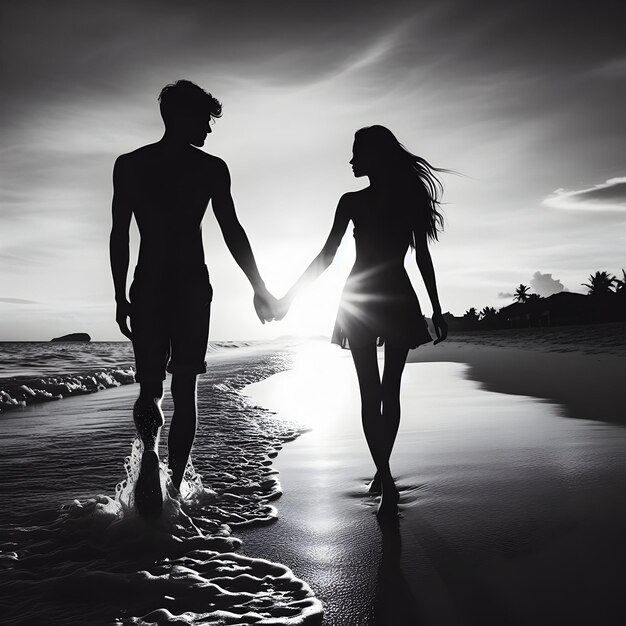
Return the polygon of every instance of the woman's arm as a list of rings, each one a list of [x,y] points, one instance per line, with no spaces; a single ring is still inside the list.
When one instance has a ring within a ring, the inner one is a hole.
[[[416,260],[432,305],[433,310],[433,314],[432,318],[437,336],[436,344],[445,339],[447,335],[447,324],[443,318],[438,293],[434,269],[431,255],[428,247],[428,243],[425,231],[423,235],[419,240],[416,237]]]
[[[330,233],[323,247],[320,252],[309,265],[302,275],[284,297],[281,302],[285,311],[299,292],[307,285],[312,282],[329,267],[333,260],[350,221],[349,198],[350,194],[344,194],[339,201]]]

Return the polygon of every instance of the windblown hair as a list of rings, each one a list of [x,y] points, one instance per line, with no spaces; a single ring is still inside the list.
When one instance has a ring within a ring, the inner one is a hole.
[[[211,119],[222,117],[222,105],[212,94],[208,93],[191,81],[185,80],[179,80],[174,83],[166,85],[162,90],[158,98],[161,114],[165,122],[190,115],[207,116]]]
[[[412,225],[411,247],[414,248],[419,235],[425,232],[429,240],[438,240],[438,235],[444,228],[444,219],[439,210],[441,196],[443,192],[443,184],[434,172],[453,173],[449,170],[435,167],[423,158],[409,152],[388,128],[379,124],[359,129],[355,134],[355,139],[367,150],[379,156],[395,182],[396,191],[401,197],[401,204],[409,212],[408,217]]]

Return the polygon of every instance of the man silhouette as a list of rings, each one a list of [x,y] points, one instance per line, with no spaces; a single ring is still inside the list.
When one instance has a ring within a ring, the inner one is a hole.
[[[135,424],[144,449],[135,495],[136,510],[144,517],[157,517],[162,511],[162,496],[159,475],[158,442],[164,419],[161,407],[166,370],[172,374],[171,387],[174,410],[168,438],[169,465],[174,486],[179,489],[195,435],[197,415],[196,396],[196,376],[206,371],[206,352],[212,291],[205,263],[201,232],[201,223],[210,200],[228,249],[254,288],[254,305],[261,323],[272,319],[276,301],[267,290],[260,276],[247,236],[237,217],[230,191],[230,175],[225,161],[197,149],[203,145],[213,119],[221,116],[222,104],[191,81],[180,80],[165,87],[158,96],[165,127],[164,136],[158,141],[117,158],[114,168],[113,224],[110,239],[110,255],[117,307],[116,320],[122,333],[133,341],[140,393],[133,410]],[[133,213],[141,236],[138,261],[128,299],[126,289],[129,260],[129,227]]]

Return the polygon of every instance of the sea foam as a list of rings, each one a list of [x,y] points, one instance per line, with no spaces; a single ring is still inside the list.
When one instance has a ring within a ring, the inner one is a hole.
[[[163,513],[157,521],[145,521],[134,509],[134,491],[144,447],[135,436],[126,445],[127,456],[117,466],[122,474],[112,495],[83,496],[54,509],[46,501],[46,493],[67,492],[68,485],[81,483],[81,470],[96,484],[93,467],[110,468],[113,462],[111,439],[115,429],[103,427],[102,411],[115,415],[120,406],[98,404],[98,417],[84,435],[71,437],[42,425],[46,444],[53,451],[63,447],[63,463],[58,455],[24,455],[25,444],[19,440],[21,419],[4,422],[13,430],[4,445],[12,470],[0,478],[3,488],[23,474],[24,480],[12,490],[16,495],[8,522],[1,524],[0,565],[0,611],[8,623],[85,624],[199,624],[218,625],[243,624],[288,625],[321,623],[322,606],[309,587],[284,565],[236,554],[242,540],[233,535],[238,527],[275,521],[277,512],[272,503],[282,493],[277,472],[270,463],[284,443],[298,436],[303,428],[279,419],[242,396],[241,388],[289,366],[286,354],[244,348],[236,358],[212,357],[209,374],[200,378],[198,387],[199,425],[197,439],[179,491],[172,484],[166,457],[160,462],[160,477],[164,502]],[[50,425],[67,423],[73,412],[81,414],[81,403],[63,403],[65,410],[46,413],[27,413],[25,419],[40,419]],[[33,490],[38,475],[48,486],[22,505],[18,500]],[[166,415],[171,415],[171,401],[167,397],[164,403]],[[124,428],[130,429],[130,402]]]

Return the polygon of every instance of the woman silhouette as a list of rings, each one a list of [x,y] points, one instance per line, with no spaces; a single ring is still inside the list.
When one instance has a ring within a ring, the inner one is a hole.
[[[343,195],[339,202],[330,234],[320,253],[282,300],[277,317],[282,317],[298,291],[324,271],[331,263],[350,221],[354,224],[356,259],[343,291],[332,341],[350,349],[356,368],[360,390],[364,433],[377,470],[369,486],[370,493],[382,493],[378,514],[396,514],[399,494],[391,473],[389,461],[400,422],[400,384],[408,350],[432,340],[404,265],[404,260],[409,247],[415,250],[417,263],[433,307],[433,321],[438,343],[446,338],[447,326],[442,316],[428,240],[436,240],[443,227],[443,218],[438,209],[442,185],[434,173],[448,171],[432,167],[427,161],[407,151],[388,128],[377,125],[358,130],[355,135],[351,164],[355,177],[369,176],[370,186],[362,190]],[[379,373],[376,346],[384,344],[385,348],[382,382]]]

